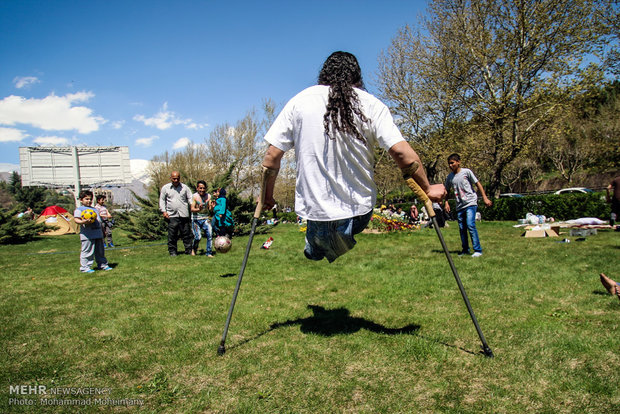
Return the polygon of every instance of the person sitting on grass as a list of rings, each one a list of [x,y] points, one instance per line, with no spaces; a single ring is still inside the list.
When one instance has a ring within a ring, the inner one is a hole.
[[[93,191],[85,190],[79,193],[80,206],[74,210],[74,219],[76,223],[80,225],[81,254],[80,255],[80,271],[84,273],[93,273],[94,271],[91,267],[95,259],[98,267],[98,269],[108,271],[113,269],[109,266],[105,256],[105,252],[101,219],[96,209],[91,206],[93,199]],[[86,210],[92,210],[96,216],[95,220],[91,222],[82,218],[81,215]]]
[[[602,274],[601,272],[600,277],[601,282],[608,292],[612,295],[616,295],[620,301],[620,283],[616,282],[608,277],[603,273]]]

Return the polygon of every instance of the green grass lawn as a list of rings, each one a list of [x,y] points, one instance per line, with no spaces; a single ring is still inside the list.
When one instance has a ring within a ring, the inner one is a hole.
[[[130,411],[180,413],[207,412],[246,413],[423,412],[462,413],[620,413],[620,301],[607,293],[598,280],[600,271],[620,280],[620,233],[605,230],[580,242],[564,233],[558,238],[525,239],[510,223],[483,223],[478,226],[485,255],[481,258],[455,257],[461,243],[454,221],[443,231],[473,308],[495,358],[482,356],[479,339],[433,229],[422,229],[409,234],[361,234],[356,248],[333,263],[308,261],[303,255],[304,236],[294,224],[278,225],[270,234],[275,240],[270,250],[259,249],[268,235],[256,235],[230,327],[225,356],[217,356],[216,352],[248,238],[234,238],[232,252],[212,258],[184,256],[169,258],[164,241],[135,243],[115,229],[116,248],[106,252],[114,271],[79,274],[79,236],[46,237],[24,245],[0,246],[0,347],[0,412],[71,412]],[[20,385],[105,389],[104,396],[15,395],[9,387]],[[53,402],[79,398],[92,401],[90,406],[42,406],[41,398]],[[144,404],[138,408],[97,404],[94,397]],[[33,399],[34,406],[15,405],[15,400]],[[557,243],[565,236],[572,243]]]

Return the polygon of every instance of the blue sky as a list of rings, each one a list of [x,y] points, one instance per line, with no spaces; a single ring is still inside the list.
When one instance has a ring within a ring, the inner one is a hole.
[[[333,51],[344,50],[355,54],[360,61],[368,90],[373,93],[379,52],[388,48],[398,29],[406,24],[415,25],[426,6],[426,1],[386,0],[380,1],[262,1],[62,0],[53,1],[2,0],[0,6],[0,171],[12,171],[19,163],[18,146],[39,145],[128,145],[132,159],[147,159],[190,142],[203,143],[215,126],[228,122],[233,124],[253,108],[259,108],[263,99],[272,98],[280,107],[299,90],[315,83],[322,62]]]

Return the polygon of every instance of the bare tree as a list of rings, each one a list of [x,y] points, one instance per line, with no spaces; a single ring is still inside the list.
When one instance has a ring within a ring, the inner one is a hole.
[[[607,86],[574,100],[571,106],[563,108],[562,113],[557,115],[558,122],[553,130],[556,133],[547,137],[546,143],[554,148],[547,153],[561,175],[570,183],[577,172],[591,168],[602,169],[616,169],[620,163],[620,99],[617,94],[620,89],[617,83]]]
[[[577,126],[576,124],[571,122],[566,124],[563,128],[548,134],[545,140],[545,144],[548,148],[546,153],[556,169],[567,182],[570,185],[576,173],[580,172],[588,163],[591,159],[594,152],[585,136],[586,128]]]
[[[274,118],[275,106],[271,100],[265,100],[262,105],[263,115],[260,119],[254,110],[249,111],[244,118],[239,121],[233,126],[226,123],[215,127],[206,143],[209,161],[215,170],[224,171],[234,164],[235,166],[232,173],[232,187],[239,192],[244,192],[252,196],[257,195],[260,184],[260,168],[265,146],[262,137]]]
[[[436,181],[438,157],[447,156],[449,142],[454,141],[454,126],[464,120],[462,110],[457,106],[455,91],[459,90],[459,80],[454,71],[459,69],[454,65],[446,64],[455,58],[448,49],[439,50],[424,42],[420,34],[413,31],[408,25],[398,31],[389,49],[381,54],[379,61],[379,86],[382,98],[391,104],[390,108],[403,135],[421,157],[425,165],[428,177],[431,182]]]
[[[620,96],[616,95],[600,107],[598,115],[589,125],[589,136],[593,145],[597,149],[596,157],[597,167],[604,169],[616,169],[620,168]],[[619,89],[618,84],[615,85]]]
[[[277,184],[274,190],[274,198],[281,207],[293,207],[295,199],[296,179],[296,172],[295,155],[294,151],[287,151],[284,155],[281,161],[281,165],[277,180]]]
[[[180,151],[175,152],[171,154],[166,151],[164,154],[153,157],[147,169],[153,187],[159,190],[162,186],[170,181],[170,173],[178,170],[181,175],[181,181],[194,188],[198,180],[204,180],[208,182],[215,176],[215,170],[208,160],[206,147],[202,144],[190,144]]]
[[[388,193],[397,188],[403,183],[402,176],[400,170],[392,159],[385,150],[376,147],[375,154],[374,181],[377,187],[378,195],[384,204],[386,203]]]

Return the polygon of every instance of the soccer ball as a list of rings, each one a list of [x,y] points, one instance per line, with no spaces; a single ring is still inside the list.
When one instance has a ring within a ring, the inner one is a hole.
[[[232,245],[231,241],[228,237],[224,236],[219,236],[215,238],[214,243],[215,250],[219,253],[227,253],[230,249]]]
[[[89,223],[93,223],[96,219],[97,215],[95,211],[92,209],[87,209],[82,211],[81,216],[82,219],[87,221]]]

